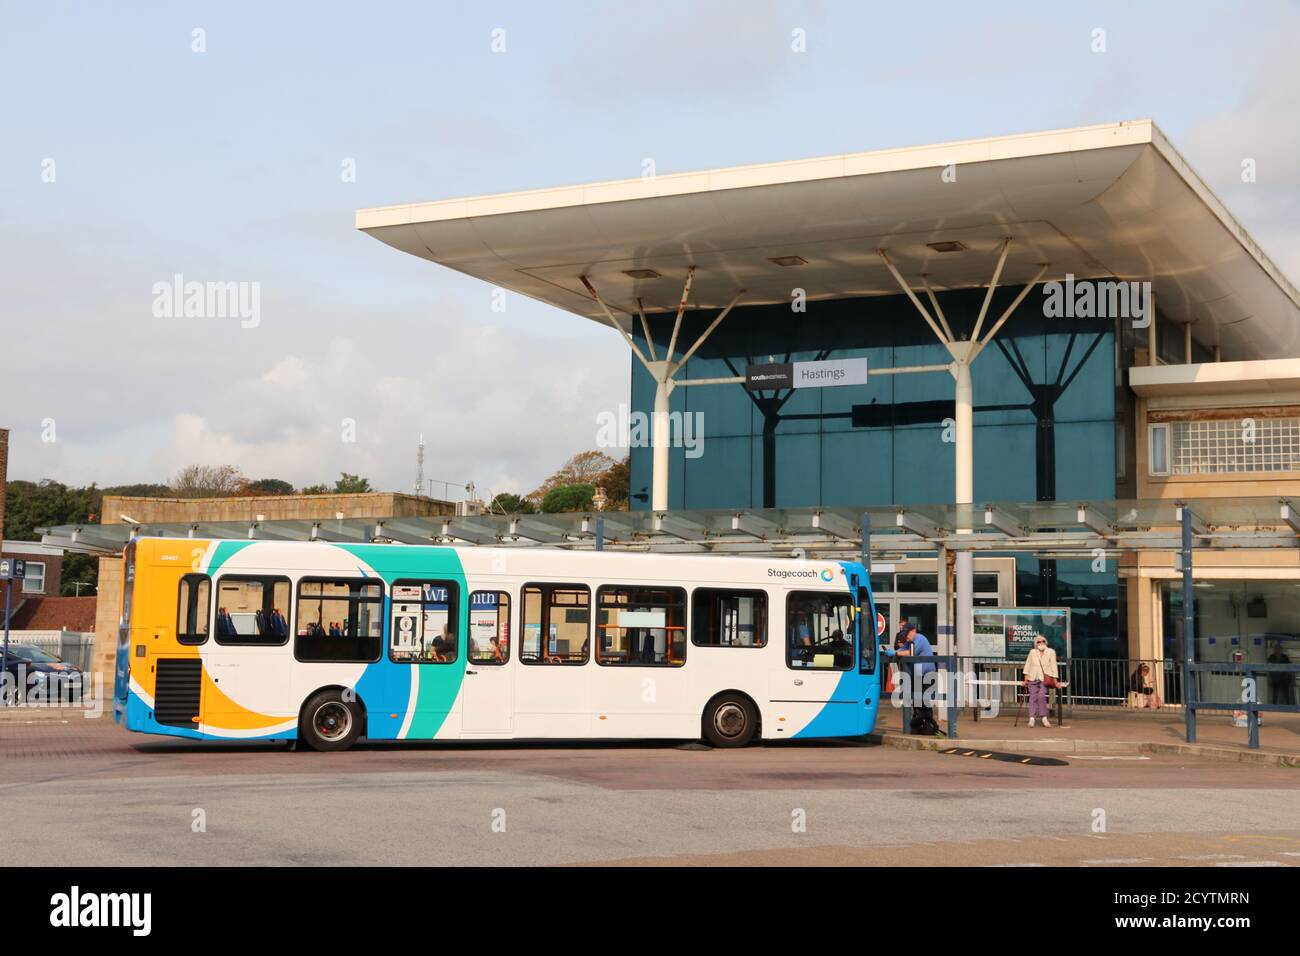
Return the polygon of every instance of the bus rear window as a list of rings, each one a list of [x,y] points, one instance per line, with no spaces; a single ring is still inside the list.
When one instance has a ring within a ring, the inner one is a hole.
[[[195,645],[203,644],[207,640],[210,620],[210,596],[211,582],[209,576],[198,574],[189,574],[182,577],[179,584],[178,603],[178,616],[176,634],[178,642],[182,644]]]

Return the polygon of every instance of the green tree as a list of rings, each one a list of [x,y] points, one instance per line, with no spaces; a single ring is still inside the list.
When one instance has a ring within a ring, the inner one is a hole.
[[[630,456],[625,456],[622,460],[616,462],[596,480],[595,484],[604,488],[608,501],[605,507],[605,511],[627,511],[629,506],[630,484]]]
[[[591,509],[595,488],[592,484],[579,483],[563,485],[552,489],[542,498],[541,511],[549,514],[556,513],[582,511]]]
[[[614,459],[602,452],[593,450],[579,453],[573,456],[540,486],[527,496],[535,502],[541,502],[550,491],[563,485],[584,484],[599,484],[598,478],[618,463]]]
[[[527,498],[510,493],[500,493],[493,498],[489,505],[489,512],[496,514],[510,514],[514,515],[533,514],[537,509],[533,502]]]
[[[251,496],[275,496],[292,495],[295,490],[293,485],[286,481],[274,478],[264,478],[245,482],[240,494]]]
[[[300,490],[300,494],[305,495],[320,495],[329,494],[333,491],[328,485],[321,483],[319,484],[305,486]]]
[[[99,561],[97,556],[72,552],[66,552],[63,559],[60,590],[61,596],[85,596],[97,594],[97,580]]]
[[[38,482],[20,481],[9,482],[7,489],[4,536],[12,540],[39,540],[38,528],[69,524],[91,523],[97,520],[103,493],[93,485],[82,488],[71,488],[59,482],[48,480]],[[75,582],[81,581],[83,593],[94,591],[84,586],[97,584],[98,558],[69,552],[64,558],[60,589],[62,594],[72,594],[76,592]]]
[[[86,522],[92,512],[97,511],[101,494],[93,485],[86,488],[71,488],[59,482],[46,479],[40,482],[16,481],[8,483],[7,490],[4,536],[13,540],[37,540],[36,528],[65,524]]]
[[[369,493],[374,491],[367,478],[343,472],[340,479],[335,484],[333,491],[340,494]]]

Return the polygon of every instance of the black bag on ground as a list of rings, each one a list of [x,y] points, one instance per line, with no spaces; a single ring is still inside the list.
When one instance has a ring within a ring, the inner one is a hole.
[[[942,733],[931,711],[927,708],[918,708],[913,715],[910,725],[911,734],[925,736],[934,736]]]

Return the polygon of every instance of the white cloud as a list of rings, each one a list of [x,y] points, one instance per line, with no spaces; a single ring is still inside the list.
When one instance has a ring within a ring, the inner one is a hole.
[[[414,484],[416,443],[422,433],[426,443],[425,477],[461,483],[473,480],[481,491],[527,492],[572,454],[595,446],[595,409],[613,408],[626,399],[629,375],[627,353],[618,341],[565,341],[509,335],[498,328],[463,326],[455,339],[432,330],[428,340],[452,346],[409,349],[362,348],[359,342],[339,337],[274,361],[264,371],[230,383],[224,391],[174,416],[171,442],[156,458],[156,473],[170,474],[189,463],[234,464],[250,477],[278,477],[300,485],[336,479],[342,470],[367,476],[379,488],[408,491]],[[346,419],[355,422],[355,441],[347,441]]]

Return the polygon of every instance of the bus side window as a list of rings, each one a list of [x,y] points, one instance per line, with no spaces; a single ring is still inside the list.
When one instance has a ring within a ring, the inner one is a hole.
[[[691,617],[692,641],[696,646],[763,647],[767,642],[767,593],[763,591],[735,590],[708,588],[696,588],[692,594]]]
[[[525,584],[522,593],[522,638],[520,660],[526,664],[583,665],[590,657],[590,590],[584,584]]]
[[[459,656],[459,588],[456,582],[447,580],[403,579],[392,582],[389,658],[396,663],[454,664]]]
[[[877,622],[869,590],[864,587],[858,587],[858,610],[856,621],[859,631],[860,664],[859,665],[860,673],[867,674],[874,672],[876,665],[878,642],[885,636],[877,634]]]
[[[283,645],[289,641],[289,624],[282,610],[289,606],[291,588],[289,578],[257,575],[225,575],[217,581],[216,642],[225,645]]]
[[[510,660],[510,595],[504,591],[475,591],[470,594],[468,654],[470,662],[476,665],[503,665]]]
[[[211,580],[207,575],[197,574],[187,574],[180,579],[178,593],[178,612],[176,634],[179,643],[187,645],[201,645],[207,640],[211,613],[210,605]]]
[[[299,582],[296,611],[297,631],[294,654],[298,660],[306,662],[343,661],[370,662],[378,660],[382,647],[383,584],[371,579],[304,579]],[[271,620],[283,619],[277,610],[273,610]]]
[[[603,665],[662,666],[681,666],[685,661],[686,646],[685,627],[686,593],[680,588],[605,586],[598,589],[597,644],[597,663]]]

